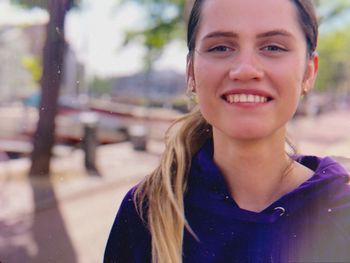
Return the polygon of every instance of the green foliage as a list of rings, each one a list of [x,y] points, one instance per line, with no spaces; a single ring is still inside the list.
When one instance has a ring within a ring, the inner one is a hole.
[[[349,26],[348,26],[336,31],[330,31],[320,36],[318,48],[318,52],[320,56],[319,63],[319,71],[316,86],[318,90],[324,90],[330,88],[336,88],[344,81],[348,78],[347,76],[350,66],[350,55],[349,51],[350,47],[350,35]]]
[[[33,80],[38,83],[41,79],[43,71],[43,69],[42,62],[40,58],[35,56],[27,56],[22,59],[22,64],[31,74]]]
[[[91,88],[92,92],[96,95],[99,95],[110,94],[112,90],[112,83],[110,79],[95,77],[97,78],[94,78],[92,85],[91,83]]]
[[[140,43],[146,47],[148,51],[145,57],[145,64],[147,71],[152,67],[152,63],[160,56],[165,47],[171,40],[178,39],[184,39],[185,33],[185,28],[183,16],[185,5],[185,0],[131,0],[143,5],[148,15],[147,20],[143,29],[136,31],[130,31],[126,33],[125,44],[126,44],[132,41]]]
[[[60,0],[9,0],[13,3],[22,6],[26,8],[39,7],[44,9],[48,9],[48,5],[49,1],[62,1]],[[80,4],[81,0],[74,0],[71,7],[76,6],[79,4]]]
[[[317,7],[318,11],[319,18],[321,22],[322,23],[326,23],[340,16],[345,14],[350,8],[350,4],[349,0],[331,0],[333,1],[325,0],[316,0],[315,3]]]
[[[319,37],[318,49],[319,57],[319,70],[316,85],[316,89],[320,91],[328,89],[336,89],[342,85],[348,78],[350,55],[348,51],[350,46],[350,41],[349,24],[346,24],[346,17],[350,11],[350,0],[315,0],[321,27],[321,33]]]
[[[23,6],[27,8],[34,7],[40,7],[46,9],[48,8],[48,1],[50,0],[11,0],[12,3],[17,4],[21,6]]]

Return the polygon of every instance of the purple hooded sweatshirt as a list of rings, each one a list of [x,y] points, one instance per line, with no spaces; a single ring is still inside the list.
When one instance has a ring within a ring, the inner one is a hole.
[[[257,213],[241,209],[231,197],[222,174],[213,161],[213,149],[212,142],[208,141],[194,157],[188,179],[188,187],[185,196],[185,214],[189,224],[199,240],[195,239],[186,229],[184,233],[183,250],[183,263],[224,263],[229,262],[248,263],[319,262],[350,262],[350,194],[349,177],[345,169],[332,159],[328,157],[322,158],[311,156],[298,156],[297,161],[314,171],[314,175],[293,191],[285,195],[262,211]],[[126,263],[130,262],[141,263],[151,262],[151,239],[146,223],[141,221],[133,206],[133,189],[128,192],[121,205],[110,233],[105,252],[104,263]]]

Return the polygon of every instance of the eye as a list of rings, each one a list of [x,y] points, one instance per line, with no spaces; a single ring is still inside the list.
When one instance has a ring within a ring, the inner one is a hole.
[[[281,47],[277,45],[266,45],[268,46],[264,46],[262,49],[263,51],[274,52],[284,52],[289,51],[285,48]]]
[[[208,49],[208,52],[228,52],[233,51],[233,49],[223,45],[218,45],[220,46],[216,46]]]

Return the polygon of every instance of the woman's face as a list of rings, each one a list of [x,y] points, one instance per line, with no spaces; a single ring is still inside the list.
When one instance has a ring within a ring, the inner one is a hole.
[[[297,10],[293,3],[289,0],[206,0],[202,9],[201,18],[196,39],[196,49],[188,68],[189,81],[193,81],[198,97],[199,107],[204,117],[213,127],[214,136],[218,134],[239,140],[257,139],[272,135],[285,126],[286,122],[294,115],[303,89],[310,89],[313,84],[317,69],[317,56],[308,59],[305,36],[299,24]]]

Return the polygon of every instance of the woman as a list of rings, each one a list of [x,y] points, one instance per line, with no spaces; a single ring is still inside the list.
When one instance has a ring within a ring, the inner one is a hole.
[[[347,172],[331,158],[292,155],[286,152],[286,124],[295,113],[300,97],[313,87],[318,67],[318,58],[315,51],[317,42],[317,21],[311,0],[196,0],[188,24],[188,41],[187,78],[188,86],[198,101],[198,109],[177,121],[167,133],[166,148],[158,168],[142,182],[128,193],[121,206],[110,234],[105,254],[105,262],[273,262],[350,262],[350,192]]]

